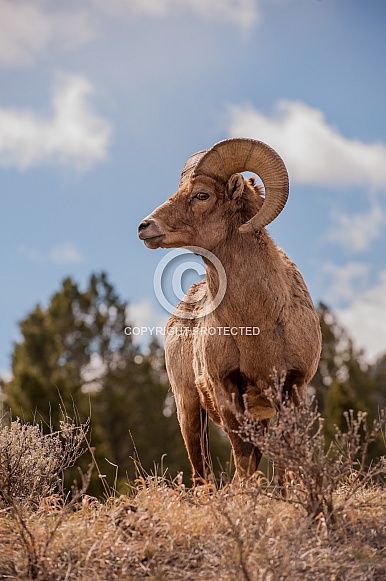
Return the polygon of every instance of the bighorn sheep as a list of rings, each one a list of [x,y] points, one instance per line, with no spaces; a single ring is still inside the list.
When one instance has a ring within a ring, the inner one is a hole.
[[[308,383],[316,372],[321,348],[321,334],[318,318],[304,281],[297,267],[271,239],[265,228],[282,210],[287,200],[289,189],[288,175],[283,161],[275,151],[264,143],[250,139],[238,138],[221,141],[208,150],[201,151],[191,156],[183,169],[178,191],[139,224],[139,236],[148,248],[200,247],[209,250],[221,261],[226,273],[227,286],[224,298],[215,310],[206,315],[205,305],[216,297],[220,282],[218,271],[212,262],[204,257],[207,278],[192,286],[169,321],[165,338],[166,365],[175,398],[180,426],[193,470],[193,482],[198,483],[207,480],[209,468],[207,415],[224,429],[231,441],[237,476],[242,478],[256,472],[261,456],[260,451],[240,438],[238,415],[247,409],[256,419],[268,422],[275,412],[263,392],[272,384],[273,370],[286,373],[284,389],[295,399],[305,400]],[[195,332],[207,329],[241,329],[260,328],[260,333]],[[247,179],[239,172],[250,171],[260,176],[265,188],[265,199],[253,178]],[[178,333],[181,327],[190,329],[190,333]]]

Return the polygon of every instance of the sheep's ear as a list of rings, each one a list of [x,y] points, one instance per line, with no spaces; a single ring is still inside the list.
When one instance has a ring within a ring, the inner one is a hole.
[[[237,200],[241,198],[243,194],[245,186],[245,181],[243,175],[238,173],[232,175],[229,179],[227,183],[226,188],[227,195],[230,199]]]

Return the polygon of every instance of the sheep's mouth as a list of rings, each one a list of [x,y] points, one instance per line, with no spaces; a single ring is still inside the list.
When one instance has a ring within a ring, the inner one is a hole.
[[[162,235],[153,236],[151,237],[143,238],[143,241],[148,248],[153,249],[159,248],[164,238],[164,237],[163,233]]]

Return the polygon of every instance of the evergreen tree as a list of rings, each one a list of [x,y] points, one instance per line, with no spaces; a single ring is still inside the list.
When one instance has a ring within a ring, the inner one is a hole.
[[[317,307],[322,333],[322,350],[318,368],[316,373],[311,383],[312,387],[315,391],[315,395],[318,403],[319,412],[324,413],[326,395],[329,388],[335,379],[343,378],[347,375],[346,368],[347,361],[350,357],[350,353],[347,351],[350,341],[344,329],[338,323],[334,315],[325,304],[321,303]]]
[[[6,387],[7,402],[12,409],[13,413],[28,421],[41,417],[47,422],[57,426],[60,414],[60,405],[64,405],[67,410],[72,410],[75,404],[82,420],[89,414],[89,393],[92,399],[103,387],[102,377],[126,358],[131,362],[137,351],[130,339],[124,333],[127,305],[119,300],[112,286],[108,282],[104,273],[98,276],[92,274],[86,291],[82,293],[75,282],[68,278],[63,281],[62,288],[52,296],[48,308],[44,309],[39,305],[19,324],[23,340],[15,345],[12,361],[13,380]]]
[[[386,408],[386,352],[372,367],[370,372],[371,376],[375,383],[376,387],[376,391],[374,395],[376,403],[379,408]]]
[[[91,443],[100,472],[112,484],[118,467],[120,484],[135,477],[135,467],[131,458],[137,458],[146,473],[151,473],[164,456],[163,464],[172,477],[182,470],[185,475],[185,482],[189,484],[190,467],[178,424],[174,403],[165,369],[163,350],[155,340],[143,353],[124,332],[127,321],[127,303],[120,300],[104,273],[92,276],[84,293],[71,278],[65,279],[60,290],[53,295],[46,310],[39,305],[20,323],[22,340],[15,345],[12,361],[13,378],[4,388],[6,403],[12,410],[12,414],[30,422],[37,420],[56,429],[61,418],[60,407],[64,408],[70,414],[75,408],[82,422],[91,415]],[[212,435],[214,456],[224,465],[229,457],[229,448],[218,431],[214,430]],[[98,494],[103,490],[96,473],[91,491]]]
[[[326,305],[320,304],[318,308],[323,338],[322,352],[318,370],[311,383],[315,393],[319,408],[325,419],[324,429],[327,439],[333,438],[335,431],[335,425],[343,430],[347,427],[344,412],[351,410],[367,412],[370,423],[377,418],[379,408],[384,406],[385,397],[382,398],[381,393],[385,394],[380,385],[382,373],[385,381],[386,376],[385,365],[380,362],[376,371],[364,361],[363,352],[355,349],[353,342],[347,332],[338,322],[336,318]],[[384,452],[384,446],[379,442],[372,446],[370,453],[374,457]]]
[[[91,444],[95,449],[95,457],[100,471],[108,476],[111,484],[116,470],[109,462],[118,465],[122,478],[129,469],[130,459],[134,452],[129,430],[140,454],[144,449],[147,453],[141,459],[146,470],[165,452],[157,432],[166,433],[165,423],[174,424],[174,429],[178,435],[178,426],[174,417],[168,418],[162,413],[168,388],[165,376],[157,376],[151,367],[162,366],[162,351],[153,349],[145,357],[124,332],[127,315],[127,304],[120,300],[104,273],[91,276],[86,292],[81,292],[77,284],[69,278],[65,279],[60,290],[53,295],[46,310],[39,305],[20,324],[23,340],[15,345],[12,363],[13,379],[5,387],[6,402],[13,414],[28,422],[37,421],[57,429],[61,418],[61,408],[70,414],[75,410],[83,423],[91,413]],[[183,448],[182,442],[178,442],[177,447]]]

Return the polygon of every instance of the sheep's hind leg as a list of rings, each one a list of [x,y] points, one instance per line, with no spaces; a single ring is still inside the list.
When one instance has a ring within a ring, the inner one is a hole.
[[[262,455],[259,449],[255,447],[252,443],[244,440],[240,435],[240,420],[245,411],[245,404],[242,395],[242,386],[237,373],[233,373],[225,378],[224,382],[218,382],[215,390],[218,408],[221,412],[222,423],[231,443],[236,470],[234,479],[235,481],[242,480],[253,475],[257,471]]]

